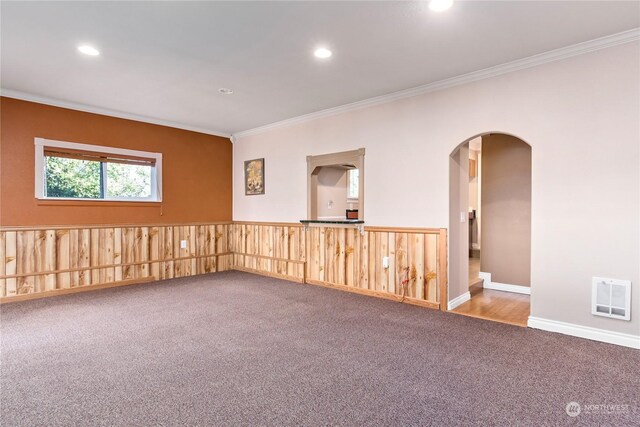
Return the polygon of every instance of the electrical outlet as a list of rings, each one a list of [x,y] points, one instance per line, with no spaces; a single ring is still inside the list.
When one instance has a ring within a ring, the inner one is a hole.
[[[186,249],[187,247],[187,240],[182,240],[181,239],[180,244],[181,249]]]
[[[388,267],[389,269],[389,258],[388,256],[384,256],[383,259],[383,268],[387,269]]]

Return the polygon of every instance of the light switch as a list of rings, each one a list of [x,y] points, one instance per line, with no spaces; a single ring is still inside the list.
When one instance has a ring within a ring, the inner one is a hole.
[[[181,249],[186,249],[187,247],[187,240],[182,240],[181,239],[180,244]]]
[[[388,267],[389,269],[389,258],[388,256],[384,256],[383,259],[383,268],[387,269]]]
[[[467,212],[460,212],[460,222],[463,223],[466,221],[466,218],[468,214]]]

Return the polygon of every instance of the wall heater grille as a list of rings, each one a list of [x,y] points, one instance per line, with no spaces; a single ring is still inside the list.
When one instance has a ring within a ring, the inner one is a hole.
[[[625,320],[630,320],[631,281],[613,279],[597,277],[593,277],[592,282],[592,314],[600,316]]]

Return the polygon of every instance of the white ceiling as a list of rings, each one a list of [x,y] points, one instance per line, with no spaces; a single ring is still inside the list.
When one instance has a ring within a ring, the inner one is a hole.
[[[72,103],[77,103],[223,133],[234,133],[285,119],[445,79],[640,26],[640,3],[603,1],[457,1],[451,9],[440,14],[429,10],[426,2],[1,2],[1,89]],[[103,53],[98,57],[85,57],[75,49],[80,42],[93,44]],[[323,44],[334,52],[332,59],[320,61],[313,57],[313,49]],[[220,87],[233,88],[234,95],[217,93]]]

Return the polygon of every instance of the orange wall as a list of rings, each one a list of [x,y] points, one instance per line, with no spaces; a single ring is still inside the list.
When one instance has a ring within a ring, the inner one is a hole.
[[[3,97],[0,100],[0,226],[107,224],[160,224],[198,222],[230,221],[232,217],[232,145],[229,139],[195,132],[67,109]],[[163,203],[102,202],[90,202],[38,201],[34,195],[34,137],[163,153]]]

